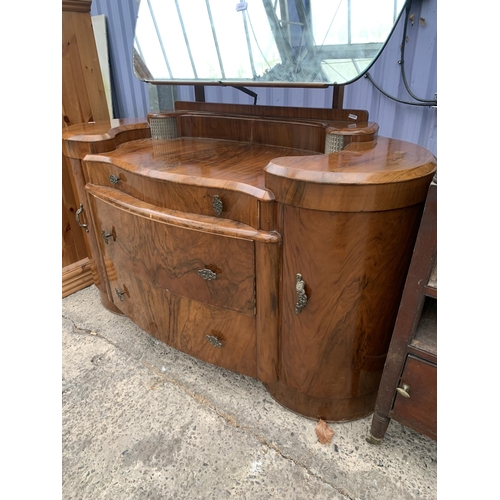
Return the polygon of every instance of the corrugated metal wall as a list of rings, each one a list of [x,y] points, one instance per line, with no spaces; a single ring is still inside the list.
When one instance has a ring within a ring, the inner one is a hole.
[[[113,104],[115,117],[142,117],[157,106],[158,96],[150,87],[137,79],[132,70],[132,53],[133,33],[137,11],[137,0],[92,0],[91,15],[105,14],[107,21],[109,55],[112,78]],[[361,79],[345,87],[344,108],[368,109],[371,121],[376,121],[380,127],[380,135],[396,138],[419,144],[437,154],[437,109],[426,106],[413,106],[396,102],[380,93],[367,78]],[[408,24],[405,51],[405,66],[408,83],[415,96],[425,99],[433,99],[437,88],[437,50],[436,41],[437,35],[436,14],[437,0],[414,0],[411,11],[414,15],[414,25]],[[370,71],[373,80],[388,94],[404,101],[414,101],[406,91],[401,76],[401,45],[404,23],[402,18],[385,49]],[[258,94],[257,104],[327,108],[332,106],[333,89],[303,89],[257,88],[248,87]],[[206,102],[253,104],[253,98],[231,87],[218,87],[206,86],[205,91]],[[194,88],[190,86],[180,86],[173,89],[171,99],[195,101]]]
[[[137,79],[133,72],[132,65],[132,48],[138,5],[137,0],[93,0],[91,6],[91,16],[105,15],[108,38],[108,45],[114,117],[119,118],[142,117],[146,116],[150,108],[148,85]]]
[[[396,102],[380,93],[366,77],[345,87],[344,107],[349,107],[369,110],[370,119],[377,122],[380,126],[379,135],[410,141],[425,147],[436,155],[437,109],[426,106],[413,106]],[[423,99],[434,99],[437,91],[437,29],[436,10],[437,0],[413,1],[411,12],[415,15],[413,26],[409,22],[406,35],[407,39],[405,50],[405,68],[407,80],[414,95]],[[417,102],[406,92],[401,73],[401,48],[404,23],[402,18],[382,54],[369,72],[375,82],[388,94],[404,101]]]

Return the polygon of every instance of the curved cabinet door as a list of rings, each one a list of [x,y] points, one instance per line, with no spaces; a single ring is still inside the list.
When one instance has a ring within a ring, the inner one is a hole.
[[[362,213],[340,213],[302,209],[284,205],[283,210],[283,285],[280,383],[286,387],[295,410],[313,417],[322,416],[329,419],[360,417],[372,411],[398,307],[422,207],[417,206],[390,211]],[[307,302],[303,308],[298,307],[300,294],[296,289],[296,273],[302,274]]]

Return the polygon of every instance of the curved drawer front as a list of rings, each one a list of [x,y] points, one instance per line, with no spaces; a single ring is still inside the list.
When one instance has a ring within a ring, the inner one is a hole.
[[[237,191],[219,188],[181,184],[147,177],[129,172],[115,165],[101,162],[87,162],[87,169],[90,183],[98,185],[112,187],[145,202],[164,208],[195,214],[213,216],[238,221],[257,229],[259,228],[259,219],[258,200],[250,195]]]
[[[217,228],[212,232],[182,227],[167,223],[157,219],[134,213],[134,203],[139,201],[117,192],[124,200],[118,205],[98,197],[90,190],[90,200],[93,206],[94,221],[101,250],[105,258],[113,262],[115,266],[158,288],[192,299],[219,307],[233,310],[249,315],[255,315],[255,305],[254,242],[251,240],[215,234]]]
[[[181,351],[213,364],[248,376],[257,377],[257,341],[255,331],[255,317],[245,315],[232,311],[221,309],[170,293],[171,315],[170,324],[169,345]]]
[[[141,328],[158,339],[174,348],[207,362],[253,377],[257,377],[257,359],[255,327],[255,317],[245,315],[205,304],[169,293],[124,271],[108,258],[104,258],[114,304]]]
[[[142,329],[164,342],[168,344],[168,336],[170,316],[169,311],[169,294],[164,290],[153,286],[149,283],[144,282],[135,276],[124,271],[118,267],[108,258],[104,256],[104,263],[109,282],[110,290],[113,302],[118,309]]]

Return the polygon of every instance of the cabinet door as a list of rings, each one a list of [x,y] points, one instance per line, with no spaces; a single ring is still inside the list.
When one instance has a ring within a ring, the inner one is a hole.
[[[283,206],[283,297],[281,353],[281,378],[288,387],[315,397],[344,400],[376,393],[382,372],[417,229],[421,208],[417,206],[390,211],[361,213],[339,213],[301,209],[289,206]],[[295,310],[298,297],[296,286],[296,273],[302,274],[308,299],[306,306],[297,314]]]

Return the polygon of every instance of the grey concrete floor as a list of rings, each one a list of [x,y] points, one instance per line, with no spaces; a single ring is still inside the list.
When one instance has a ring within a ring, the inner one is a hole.
[[[315,431],[316,422],[293,413],[274,401],[259,381],[217,367],[195,359],[163,344],[137,327],[127,318],[111,313],[101,305],[98,289],[92,286],[62,299],[62,410],[62,496],[63,500],[192,499],[256,499],[404,500],[437,498],[437,443],[394,421],[390,424],[385,440],[378,446],[367,443],[365,439],[370,427],[371,417],[347,423],[329,424],[335,433],[329,445],[319,443]]]

